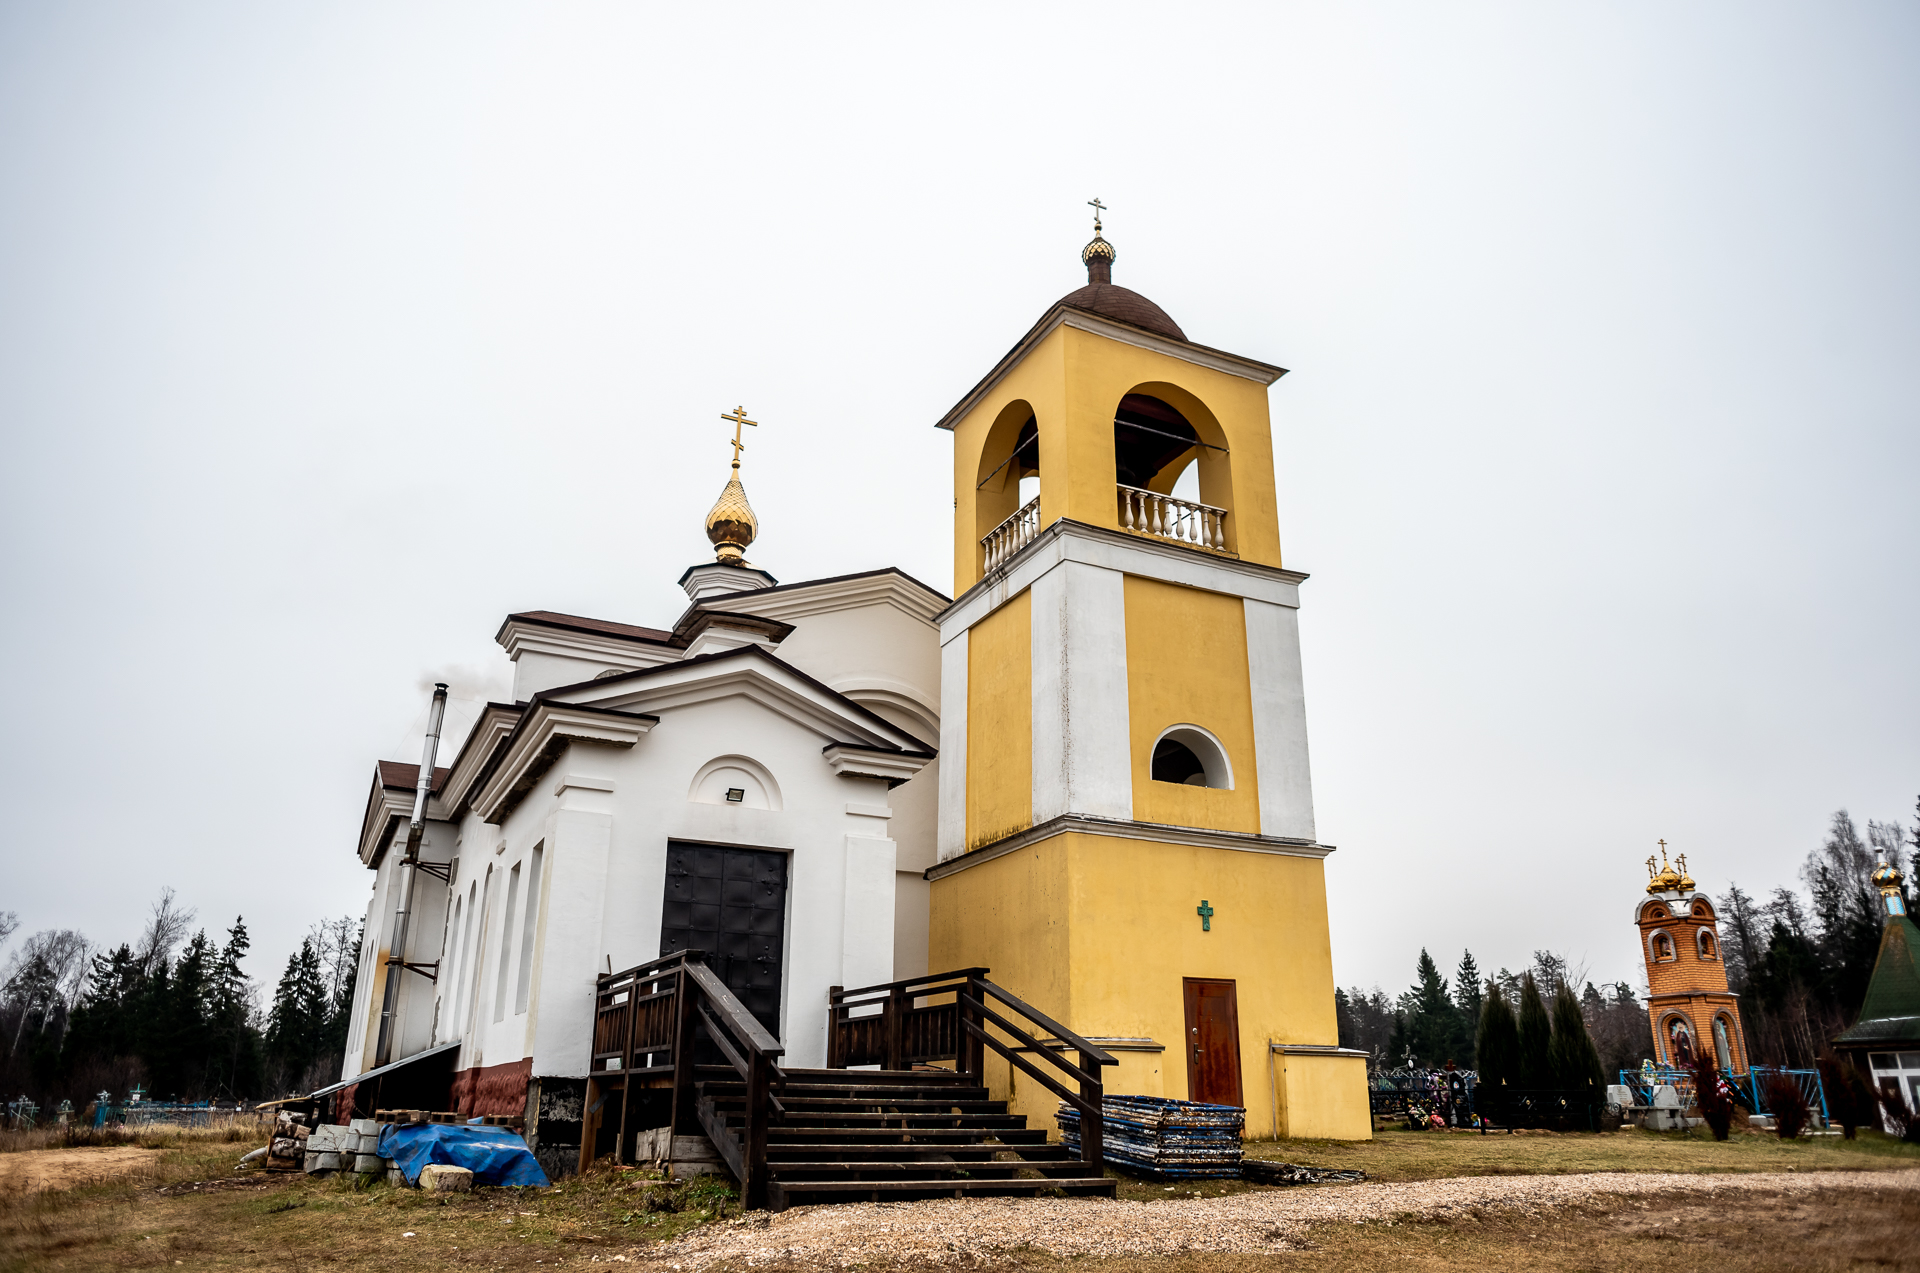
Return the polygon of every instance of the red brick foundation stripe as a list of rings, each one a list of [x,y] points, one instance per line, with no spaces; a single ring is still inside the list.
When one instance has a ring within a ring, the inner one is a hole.
[[[517,1061],[459,1071],[454,1076],[452,1086],[455,1109],[465,1118],[494,1115],[520,1115],[525,1113],[528,1086],[531,1076],[531,1057]]]

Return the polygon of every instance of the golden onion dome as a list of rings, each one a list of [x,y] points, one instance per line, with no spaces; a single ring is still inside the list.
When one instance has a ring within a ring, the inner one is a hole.
[[[1898,893],[1903,883],[1903,876],[1897,867],[1890,864],[1883,855],[1878,861],[1870,878],[1875,887],[1884,896]]]
[[[1660,843],[1660,865],[1657,871],[1654,865],[1654,858],[1650,856],[1646,863],[1650,876],[1646,891],[1649,895],[1678,891],[1682,888],[1692,888],[1693,881],[1667,863],[1664,839]],[[1680,862],[1684,867],[1684,858]]]
[[[1083,264],[1088,264],[1096,257],[1104,258],[1109,264],[1116,259],[1117,255],[1112,245],[1102,237],[1097,227],[1095,237],[1083,249],[1081,256]]]
[[[738,476],[736,462],[734,475],[730,478],[705,521],[705,529],[710,542],[715,546],[718,563],[730,565],[745,565],[744,552],[756,538],[758,523]]]
[[[1695,889],[1695,880],[1686,872],[1686,859],[1684,854],[1677,856],[1676,861],[1679,869],[1678,873],[1677,888],[1688,893]]]

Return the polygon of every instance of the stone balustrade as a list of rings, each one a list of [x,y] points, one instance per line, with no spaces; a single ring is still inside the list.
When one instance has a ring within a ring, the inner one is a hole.
[[[1040,509],[1040,496],[1035,497],[981,539],[984,552],[983,572],[991,572],[1010,558],[1021,548],[1033,540],[1039,529]]]
[[[1224,528],[1225,510],[1122,484],[1117,486],[1121,529],[1218,551],[1226,551]]]

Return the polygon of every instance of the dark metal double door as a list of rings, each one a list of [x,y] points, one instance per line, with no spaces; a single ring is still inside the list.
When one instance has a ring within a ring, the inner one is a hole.
[[[670,841],[668,849],[660,951],[662,956],[689,949],[705,951],[709,965],[757,1021],[779,1038],[788,856],[779,852]]]

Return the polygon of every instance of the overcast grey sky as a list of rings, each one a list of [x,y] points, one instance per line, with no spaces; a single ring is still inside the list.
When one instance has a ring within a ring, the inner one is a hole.
[[[744,402],[758,419],[744,475],[764,528],[753,558],[786,581],[890,565],[950,588],[950,439],[931,424],[1057,298],[1080,283],[1089,197],[1107,201],[1118,281],[1155,299],[1197,340],[1292,368],[1272,392],[1286,560],[1308,573],[1302,618],[1315,784],[1340,982],[1405,986],[1422,944],[1450,971],[1467,945],[1488,970],[1558,948],[1603,977],[1640,977],[1629,911],[1657,837],[1686,852],[1702,887],[1787,885],[1834,809],[1911,823],[1920,786],[1920,434],[1915,417],[1920,11],[1907,4],[769,6],[27,3],[0,4],[0,491],[7,680],[5,910],[118,942],[167,883],[214,928],[244,912],[269,986],[309,922],[364,908],[371,878],[353,854],[374,758],[397,755],[437,672],[467,695],[500,691],[502,615],[533,607],[665,625],[685,604],[673,580],[708,553],[698,525],[727,474],[720,411]]]

